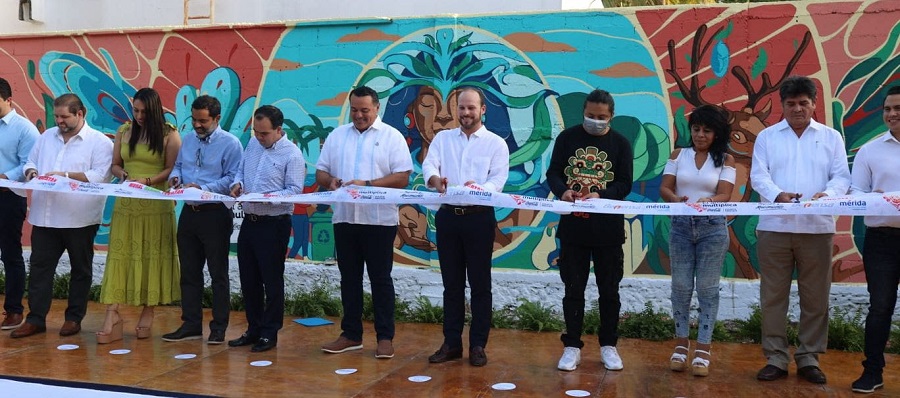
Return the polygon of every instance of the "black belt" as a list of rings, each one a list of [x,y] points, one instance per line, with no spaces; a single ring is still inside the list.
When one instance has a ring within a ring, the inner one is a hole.
[[[210,211],[217,210],[221,210],[227,208],[221,203],[206,203],[202,204],[196,205],[189,204],[185,204],[184,208],[192,210],[195,212]]]
[[[897,236],[900,236],[900,228],[890,227],[885,227],[887,226],[883,227],[867,227],[868,230],[873,230],[873,231],[885,234]]]
[[[494,207],[477,205],[469,206],[456,206],[444,204],[440,206],[440,210],[446,210],[450,212],[455,215],[461,216],[491,211],[495,210],[492,208]]]
[[[286,214],[280,215],[274,215],[270,216],[266,215],[261,215],[249,214],[245,213],[244,220],[248,220],[254,222],[260,222],[273,221],[286,220],[290,219],[290,215]]]
[[[10,189],[5,187],[0,187],[0,192],[10,192]]]

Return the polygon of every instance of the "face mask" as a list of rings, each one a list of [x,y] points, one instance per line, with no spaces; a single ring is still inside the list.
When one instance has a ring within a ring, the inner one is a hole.
[[[609,122],[606,120],[600,120],[584,117],[583,126],[587,133],[591,135],[598,136],[602,136],[607,130]]]

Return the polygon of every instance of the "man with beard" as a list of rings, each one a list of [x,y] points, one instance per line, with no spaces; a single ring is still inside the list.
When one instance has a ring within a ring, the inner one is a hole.
[[[462,333],[465,317],[465,291],[467,275],[471,293],[472,320],[469,332],[469,361],[472,366],[483,366],[488,362],[485,350],[490,329],[492,309],[491,274],[493,244],[496,221],[493,206],[459,206],[444,204],[435,216],[436,237],[442,279],[444,287],[443,299],[444,303],[443,344],[429,359],[430,364],[462,358]],[[475,88],[465,88],[458,93],[457,115],[460,127],[440,132],[435,136],[423,165],[423,173],[430,187],[444,194],[448,186],[478,185],[489,191],[501,192],[508,177],[509,167],[509,150],[504,140],[484,127],[482,121],[486,108],[484,94]]]
[[[204,284],[203,267],[207,263],[212,283],[212,319],[209,325],[208,344],[222,344],[229,321],[230,303],[230,288],[228,270],[229,245],[232,232],[232,211],[222,203],[200,202],[185,202],[179,219],[177,235],[181,278],[182,316],[183,323],[176,331],[162,336],[164,341],[176,341],[202,339],[202,300]],[[242,159],[242,146],[237,138],[219,126],[221,106],[216,98],[203,94],[194,100],[192,107],[192,123],[195,133],[185,135],[169,181],[170,187],[187,188],[191,187],[215,193],[228,195]]]
[[[623,276],[624,254],[622,246],[625,240],[624,215],[577,212],[560,217],[557,236],[560,242],[559,273],[565,288],[563,307],[566,329],[561,338],[565,350],[558,363],[558,370],[574,371],[581,361],[582,335],[585,306],[584,294],[588,281],[592,260],[599,293],[600,328],[598,333],[601,361],[607,370],[621,370],[623,365],[616,348],[620,306],[619,285]],[[595,198],[624,200],[631,190],[633,174],[632,148],[628,140],[609,126],[614,114],[614,99],[606,90],[594,90],[586,97],[583,107],[584,123],[564,130],[556,139],[546,175],[549,186],[556,197],[567,202]]]
[[[28,298],[29,313],[24,324],[10,334],[14,338],[26,337],[46,331],[45,319],[51,305],[54,278],[59,260],[64,252],[68,252],[71,268],[71,275],[65,321],[59,332],[62,337],[80,333],[82,320],[86,313],[88,296],[92,281],[93,259],[93,242],[100,223],[106,198],[100,196],[33,191],[28,221],[33,225]],[[53,109],[56,127],[46,130],[38,139],[31,151],[24,167],[26,180],[31,180],[39,175],[63,177],[76,181],[96,183],[106,182],[111,175],[113,142],[102,133],[90,127],[85,120],[86,110],[80,98],[73,94],[64,94],[54,100]]]
[[[796,362],[798,375],[811,383],[826,384],[826,376],[818,366],[820,354],[825,352],[827,345],[829,301],[832,272],[832,253],[835,222],[832,215],[762,215],[757,226],[757,249],[761,275],[760,302],[762,321],[762,349],[768,363],[757,373],[757,379],[763,381],[776,380],[787,376],[790,357],[786,320],[792,280],[796,272],[800,306],[799,344],[793,356]],[[784,80],[779,91],[784,120],[759,132],[754,145],[751,173],[752,186],[764,203],[786,203],[846,194],[850,184],[850,176],[843,138],[839,132],[812,119],[815,109],[817,89],[810,77],[793,76]]]
[[[342,332],[338,339],[321,347],[324,352],[333,354],[362,349],[363,272],[365,266],[371,282],[377,344],[374,357],[384,359],[393,357],[395,293],[391,273],[393,262],[393,240],[397,233],[399,219],[397,204],[369,204],[335,203],[333,209],[334,236],[337,259],[341,277],[341,295],[344,315],[341,324]],[[318,184],[328,190],[335,190],[344,186],[361,186],[403,188],[407,187],[412,165],[411,156],[404,137],[398,130],[382,122],[379,116],[379,95],[366,85],[352,89],[349,96],[351,123],[340,126],[331,132],[323,145],[316,167],[316,179]]]

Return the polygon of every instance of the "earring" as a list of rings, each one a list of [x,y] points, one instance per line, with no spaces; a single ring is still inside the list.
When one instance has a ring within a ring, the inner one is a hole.
[[[405,116],[404,117],[404,122],[405,126],[409,129],[415,128],[415,120],[414,116],[411,112],[407,112]]]

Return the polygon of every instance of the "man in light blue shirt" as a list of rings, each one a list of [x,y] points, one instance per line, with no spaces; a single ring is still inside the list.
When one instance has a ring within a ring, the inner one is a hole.
[[[6,188],[0,188],[0,261],[4,263],[5,283],[4,317],[0,330],[15,329],[24,322],[22,301],[26,275],[21,242],[23,222],[26,214],[26,198],[18,195]],[[10,84],[4,79],[0,77],[0,179],[24,181],[23,166],[27,162],[29,153],[39,135],[37,128],[27,119],[19,115],[12,107],[12,92]]]
[[[202,300],[204,283],[203,267],[206,262],[212,281],[213,301],[208,344],[222,344],[228,323],[230,308],[230,287],[228,271],[228,261],[230,238],[233,228],[231,210],[221,203],[186,202],[179,218],[177,237],[181,275],[182,317],[183,323],[179,329],[162,337],[166,341],[176,341],[202,339]],[[192,103],[192,122],[195,134],[186,134],[169,180],[171,187],[190,187],[221,194],[229,194],[229,189],[238,171],[242,156],[241,144],[235,136],[221,129],[219,125],[221,106],[216,98],[203,94]]]
[[[243,204],[244,216],[237,243],[241,286],[248,325],[247,331],[239,338],[228,342],[230,347],[253,345],[251,352],[268,351],[277,345],[277,332],[283,327],[284,307],[284,276],[286,248],[290,237],[293,203],[262,203],[248,202]],[[231,191],[232,196],[237,197],[244,193],[261,193],[273,196],[300,194],[303,190],[305,174],[305,160],[301,150],[286,137],[282,127],[284,118],[283,113],[276,107],[266,104],[255,111],[253,123],[254,140],[250,140],[245,151],[243,162]]]

